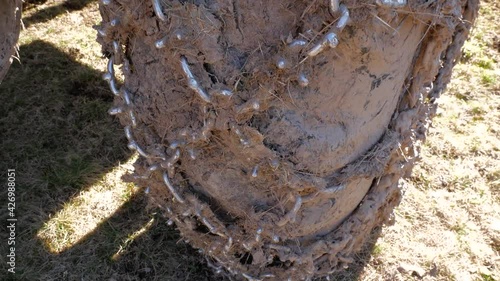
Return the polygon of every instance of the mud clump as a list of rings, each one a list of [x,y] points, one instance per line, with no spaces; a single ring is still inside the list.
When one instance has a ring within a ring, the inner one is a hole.
[[[140,185],[149,187],[151,203],[160,207],[193,246],[203,251],[214,270],[253,280],[306,280],[314,276],[323,276],[347,266],[375,226],[383,224],[402,197],[398,180],[410,172],[436,106],[436,99],[449,81],[451,71],[477,12],[478,1],[435,1],[431,3],[415,1],[407,5],[394,5],[395,1],[369,1],[361,5],[354,1],[251,1],[247,0],[171,1],[106,0],[101,3],[102,24],[97,27],[99,40],[110,59],[105,77],[117,99],[110,113],[118,115],[125,128],[130,147],[142,156],[135,164],[136,173],[129,178]],[[114,64],[121,64],[126,83],[119,86],[114,76]]]

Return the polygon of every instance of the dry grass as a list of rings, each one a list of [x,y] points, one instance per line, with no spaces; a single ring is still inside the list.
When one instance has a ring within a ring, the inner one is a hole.
[[[0,177],[5,180],[7,169],[16,169],[18,189],[16,194],[18,226],[16,250],[17,256],[16,275],[6,275],[6,270],[0,273],[1,280],[212,280],[210,271],[201,263],[198,253],[179,240],[178,233],[166,225],[166,221],[153,210],[147,211],[144,193],[134,185],[121,182],[121,176],[132,168],[133,155],[128,152],[122,126],[107,114],[113,96],[101,78],[105,63],[92,26],[100,21],[96,1],[84,0],[44,0],[25,6],[24,15],[25,30],[21,32],[20,43],[21,62],[15,62],[0,87],[0,129],[2,137],[0,141]],[[7,249],[5,233],[0,233],[0,262],[5,265]],[[1,191],[0,203],[6,207],[7,192]],[[7,213],[0,211],[0,219],[5,222]]]
[[[479,18],[470,41],[466,43],[461,63],[455,68],[452,82],[440,100],[440,107],[421,154],[422,161],[415,169],[411,178],[406,181],[407,190],[403,201],[396,211],[396,225],[384,228],[373,249],[373,254],[358,280],[481,280],[485,281],[500,280],[500,56],[498,16],[500,12],[500,2],[483,0]]]
[[[44,0],[26,6],[24,16],[26,28],[21,35],[21,63],[15,63],[0,87],[0,126],[2,134],[0,155],[1,177],[5,178],[5,169],[14,168],[18,171],[17,213],[19,221],[17,273],[1,280],[215,280],[196,252],[178,239],[178,233],[166,225],[166,221],[153,210],[147,211],[144,195],[139,188],[121,181],[120,176],[130,170],[133,157],[127,152],[121,126],[106,114],[112,95],[100,78],[105,65],[91,25],[99,22],[97,2],[89,0]],[[422,153],[422,161],[406,184],[407,188],[405,199],[395,213],[396,224],[382,229],[348,272],[335,276],[337,280],[500,280],[500,43],[498,19],[500,4],[491,0],[483,2],[480,19],[471,39],[466,45],[462,61],[455,70],[453,82],[441,100],[441,107]],[[6,243],[0,242],[1,262],[5,264]],[[3,191],[0,200],[4,206],[6,196]],[[1,211],[0,220],[5,221],[6,213]],[[3,232],[0,241],[7,241]]]

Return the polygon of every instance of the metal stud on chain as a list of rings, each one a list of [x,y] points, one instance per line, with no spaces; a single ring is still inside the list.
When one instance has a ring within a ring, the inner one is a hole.
[[[122,97],[124,101],[127,106],[131,106],[131,101],[129,92],[125,89],[124,88],[122,95]]]
[[[239,139],[241,144],[245,147],[249,147],[251,143],[250,142],[246,136],[241,132],[239,128],[238,129],[235,125],[231,125],[231,130],[237,135]]]
[[[165,171],[163,174],[163,179],[165,184],[176,200],[180,203],[184,204],[185,202],[184,198],[179,194],[176,188],[177,187],[174,187],[169,178],[168,174]]]
[[[160,1],[161,0],[152,0],[153,9],[157,17],[162,21],[166,21],[167,19],[167,18],[164,13],[163,15],[162,7]]]
[[[346,26],[350,16],[348,8],[343,4],[340,4],[339,9],[341,16],[339,20],[336,25],[337,29],[339,29],[341,32],[345,26]]]
[[[253,174],[251,174],[253,178],[256,178],[258,176],[259,166],[260,165],[257,165],[253,168],[252,173]]]
[[[123,113],[123,108],[121,107],[114,107],[108,110],[108,114],[113,115],[119,115],[117,114]]]
[[[292,209],[279,221],[277,223],[278,226],[282,227],[288,223],[291,222],[295,222],[297,213],[302,205],[302,197],[300,196],[296,196],[295,199],[295,203]]]
[[[309,85],[309,81],[305,74],[301,73],[298,78],[299,85],[303,87],[307,87]]]
[[[272,240],[274,243],[278,243],[280,241],[280,237],[277,235],[273,235]]]
[[[253,99],[246,102],[241,105],[236,107],[236,112],[239,114],[245,114],[254,111],[258,111],[260,108],[260,102],[257,100]]]
[[[201,99],[208,103],[212,103],[210,98],[207,94],[204,89],[201,88],[198,82],[195,78],[190,69],[186,57],[182,56],[181,59],[181,65],[184,72],[188,80],[188,84],[189,88],[193,90],[199,95]]]
[[[303,47],[307,45],[308,43],[307,41],[300,39],[295,39],[297,40],[293,40],[288,46],[290,48]]]
[[[287,63],[286,59],[282,58],[279,58],[276,62],[276,64],[277,68],[281,69],[285,69],[287,67]]]
[[[242,276],[246,278],[249,281],[263,281],[263,279],[257,278],[245,273],[243,273]]]
[[[322,40],[310,50],[307,54],[309,57],[313,57],[317,55],[323,51],[326,47],[334,48],[338,45],[338,41],[337,36],[335,33],[331,32],[327,34],[326,34]]]
[[[116,81],[113,79],[111,79],[107,82],[109,82],[110,89],[112,93],[116,96],[119,96],[120,92],[118,88],[117,89]]]
[[[150,158],[151,156],[144,151],[135,140],[129,142],[128,147],[129,149],[137,151],[139,154],[140,155],[146,158]]]
[[[191,160],[196,160],[197,157],[195,149],[191,148],[190,148],[186,151],[188,151],[189,156]]]
[[[131,124],[133,128],[137,127],[137,121],[135,115],[132,110],[129,110],[129,116],[131,123]]]
[[[306,56],[301,62],[305,61],[307,58],[311,58],[316,56],[325,50],[327,47],[332,48],[336,48],[339,43],[337,33],[343,30],[347,24],[349,20],[349,10],[344,4],[340,4],[338,0],[330,0],[329,2],[330,12],[335,13],[340,12],[340,17],[334,28],[324,35],[322,39],[308,51]],[[307,46],[309,44],[307,42],[301,39],[296,39],[287,46],[292,49],[294,48]],[[303,74],[300,74],[298,80],[300,86],[306,87],[309,81],[307,79]],[[394,0],[397,1],[405,1],[403,0]],[[280,68],[279,64],[277,68]]]
[[[116,27],[120,22],[121,21],[117,18],[114,19],[110,21],[110,25],[113,27]]]
[[[229,97],[233,96],[233,92],[229,90],[223,89],[219,89],[221,90],[217,90],[211,91],[212,96],[213,95],[215,95],[223,97]]]
[[[246,278],[249,281],[262,281],[266,278],[274,278],[275,276],[276,275],[270,274],[263,274],[258,277],[254,277],[245,273],[242,273],[242,276]]]
[[[112,46],[113,44],[113,50],[115,55],[119,55],[121,53],[120,49],[120,45],[119,45],[118,41],[113,41]]]
[[[228,237],[228,239],[227,243],[224,248],[225,253],[226,252],[229,252],[233,244],[233,239],[230,235],[230,237]]]
[[[161,49],[165,47],[166,40],[169,38],[165,37],[161,39],[156,41],[155,44],[155,46],[157,49]]]
[[[100,36],[105,37],[107,36],[107,33],[105,28],[98,28],[97,31]]]
[[[392,8],[396,8],[403,7],[407,5],[407,0],[376,0],[376,2],[378,5]]]
[[[332,13],[336,13],[339,9],[339,0],[330,0],[329,6]]]
[[[262,228],[258,228],[256,232],[255,238],[255,242],[257,242],[257,243],[261,241],[261,235],[263,231],[263,229]]]

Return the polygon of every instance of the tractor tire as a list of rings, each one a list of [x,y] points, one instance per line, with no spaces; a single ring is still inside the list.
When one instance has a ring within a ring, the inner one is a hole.
[[[21,22],[22,0],[0,0],[0,84],[5,76],[12,62],[14,54],[16,53],[16,45],[19,37],[21,26]]]
[[[460,57],[460,51],[478,12],[479,0],[438,0],[434,1],[378,0],[357,1],[315,0],[102,0],[99,5],[103,21],[97,26],[98,40],[109,60],[105,77],[116,99],[110,114],[117,115],[124,126],[130,149],[137,151],[140,156],[129,179],[146,188],[151,204],[160,208],[181,233],[182,237],[206,256],[208,264],[217,272],[248,280],[308,280],[341,270],[351,262],[374,228],[386,222],[401,199],[403,188],[400,180],[410,174],[437,106],[437,99],[450,81],[452,68]],[[117,79],[114,65],[120,65],[124,80]]]

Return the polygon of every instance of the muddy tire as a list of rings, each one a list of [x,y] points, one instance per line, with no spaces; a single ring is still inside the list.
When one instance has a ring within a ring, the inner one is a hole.
[[[102,23],[98,28],[98,40],[109,58],[108,71],[104,76],[116,98],[110,114],[117,115],[124,125],[130,148],[141,154],[130,179],[147,189],[152,205],[160,207],[180,231],[184,239],[204,253],[214,270],[250,280],[307,280],[315,276],[324,276],[348,266],[374,228],[383,224],[400,201],[403,188],[399,179],[409,175],[437,105],[437,99],[450,79],[452,68],[460,55],[460,50],[477,15],[478,0],[400,1],[331,1],[235,0],[179,1],[102,0],[101,5]],[[114,65],[121,65],[125,80],[121,87],[115,76]]]
[[[22,0],[0,0],[0,83],[6,74],[12,62],[16,50],[16,46],[19,36],[21,24],[21,10]]]

